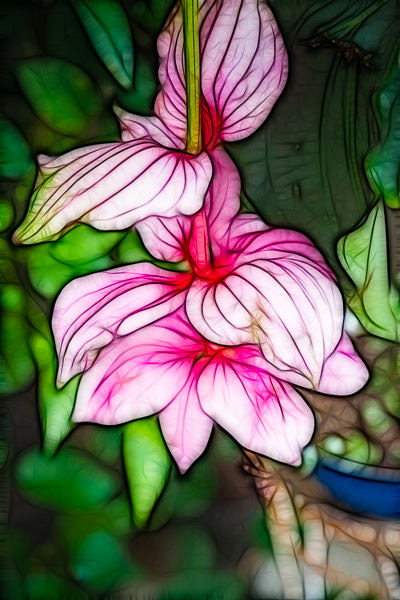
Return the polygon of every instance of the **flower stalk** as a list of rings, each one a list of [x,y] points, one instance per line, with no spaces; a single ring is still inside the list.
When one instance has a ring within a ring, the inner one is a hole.
[[[200,55],[199,32],[198,5],[198,0],[181,0],[183,16],[184,47],[185,65],[187,120],[186,147],[187,153],[198,154],[201,150],[201,144],[200,99]]]

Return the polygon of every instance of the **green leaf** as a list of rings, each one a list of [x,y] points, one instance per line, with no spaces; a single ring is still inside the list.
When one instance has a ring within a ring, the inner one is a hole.
[[[53,298],[72,278],[106,269],[115,266],[109,254],[121,239],[125,236],[125,232],[102,232],[85,225],[80,225],[70,231],[63,237],[56,241],[19,249],[21,253],[25,255],[30,279],[36,290],[48,298]]]
[[[1,321],[0,344],[0,394],[7,394],[14,393],[27,387],[33,380],[35,372],[34,365],[28,344],[29,324],[25,317],[26,299],[25,293],[20,286],[8,284],[1,287]]]
[[[400,46],[395,51],[395,59],[384,85],[375,95],[375,105],[381,127],[381,143],[366,157],[365,166],[371,185],[377,194],[382,196],[389,207],[394,208],[400,208],[400,86]]]
[[[4,118],[0,117],[0,176],[11,178],[19,178],[24,176],[33,166],[33,162],[30,154],[29,147],[24,138],[17,128]]]
[[[133,44],[128,20],[123,8],[116,0],[75,0],[74,4],[82,22],[98,54],[108,69],[122,87],[128,88],[132,85],[133,77],[134,55]]]
[[[29,573],[25,584],[26,590],[26,597],[30,600],[41,600],[53,598],[74,598],[74,600],[88,600],[88,595],[70,581],[61,578],[48,571],[41,570]]]
[[[162,437],[157,420],[152,417],[131,422],[123,428],[123,456],[132,504],[133,521],[139,527],[145,526],[150,514],[164,487],[170,470],[171,460]]]
[[[71,135],[79,135],[92,119],[98,115],[102,107],[100,99],[90,78],[79,68],[66,61],[54,58],[34,58],[20,64],[17,71],[18,79],[25,94],[39,117],[48,125],[60,133]]]
[[[379,201],[373,208],[361,226],[340,239],[337,248],[339,258],[342,265],[354,284],[353,292],[349,295],[348,304],[366,330],[376,336],[395,341],[400,340],[400,299],[399,292],[390,281],[388,267],[386,234],[385,211],[383,203]]]
[[[38,451],[32,451],[25,455],[18,461],[16,469],[16,477],[18,485],[22,494],[32,501],[45,506],[69,511],[96,508],[105,505],[115,494],[117,490],[117,484],[115,478],[106,470],[98,465],[97,462],[84,453],[72,448],[63,448],[53,457],[49,457]]]
[[[118,104],[131,111],[147,113],[153,110],[154,98],[157,92],[158,83],[157,80],[157,67],[145,56],[139,54],[136,61],[135,76],[135,83],[134,88],[118,94]]]
[[[13,207],[11,203],[4,199],[0,199],[0,232],[6,231],[12,224],[14,216],[14,211]]]
[[[87,536],[75,549],[71,557],[71,569],[74,576],[79,582],[98,592],[105,591],[138,574],[138,570],[126,555],[123,547],[118,539],[109,533],[104,531],[98,531]]]
[[[50,331],[45,335],[37,333],[30,336],[29,343],[38,368],[38,396],[41,422],[43,434],[43,444],[45,452],[53,455],[72,428],[72,424],[70,418],[73,410],[79,379],[76,377],[61,389],[57,389],[55,384],[57,369],[57,358]]]

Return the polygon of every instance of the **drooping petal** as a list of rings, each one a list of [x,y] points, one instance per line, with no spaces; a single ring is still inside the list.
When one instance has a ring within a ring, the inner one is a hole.
[[[190,283],[191,275],[164,270],[150,263],[140,263],[88,275],[71,281],[61,292],[55,304],[52,323],[59,360],[58,382],[63,384],[76,374],[89,368],[92,364],[101,348],[112,342],[114,338],[134,331],[172,312],[184,302],[185,289]]]
[[[41,160],[39,179],[28,214],[14,235],[15,241],[22,243],[34,243],[55,238],[71,225],[77,222],[85,222],[100,230],[117,230],[126,228],[151,215],[173,216],[179,214],[194,214],[202,205],[212,172],[211,161],[205,153],[195,156],[167,149],[147,137],[136,141],[94,145],[73,150],[59,157],[47,157]]]
[[[285,85],[287,74],[287,57],[282,38],[272,13],[263,0],[205,0],[200,7],[199,15],[200,27],[201,83],[204,103],[202,109],[203,138],[206,146],[213,146],[219,141],[235,141],[251,135],[265,120]],[[180,10],[175,9],[158,39],[158,49],[161,63],[159,73],[161,89],[155,104],[155,111],[179,137],[184,138],[186,123],[186,97],[184,73],[182,16]]]
[[[323,393],[333,395],[349,395],[355,393],[363,387],[369,378],[368,370],[355,350],[349,337],[344,331],[342,337],[334,352],[327,358],[324,364],[318,390]]]
[[[217,146],[210,155],[212,163],[213,173],[209,189],[205,197],[204,206],[202,210],[206,224],[206,237],[210,242],[214,258],[223,254],[226,250],[229,232],[235,215],[240,211],[240,177],[237,168],[226,152],[221,148]],[[195,216],[189,217],[181,216],[168,218],[158,217],[150,217],[140,222],[136,226],[148,251],[158,259],[177,262],[184,260],[195,261],[198,250],[196,247],[197,241],[191,234],[193,229]],[[197,234],[199,228],[197,224],[195,228]]]
[[[211,434],[213,423],[212,419],[204,412],[200,405],[197,392],[197,381],[192,381],[177,397],[160,412],[159,419],[163,435],[174,458],[179,467],[181,473],[184,473],[203,452],[206,447]]]
[[[318,386],[324,362],[336,347],[341,336],[343,321],[343,301],[332,274],[317,250],[305,236],[293,231],[273,228],[250,235],[247,244],[243,241],[237,246],[235,262],[225,275],[216,281],[197,278],[193,283],[188,293],[186,304],[187,314],[194,327],[205,337],[211,341],[223,345],[256,344],[260,346],[266,359],[278,369],[278,378],[291,382],[294,376],[299,385]]]
[[[121,139],[126,142],[137,140],[143,138],[150,138],[159,144],[171,149],[183,150],[185,146],[185,141],[174,134],[161,119],[155,116],[150,117],[132,114],[116,106],[115,105],[114,111],[120,122],[121,134]]]
[[[276,460],[291,464],[300,464],[302,448],[310,441],[314,427],[314,419],[310,409],[300,395],[289,385],[269,375],[263,366],[268,366],[257,348],[242,347],[220,352],[206,367],[199,378],[198,391],[201,405],[205,412],[224,428],[243,446],[258,453],[266,455]]]
[[[163,435],[181,471],[185,472],[204,450],[207,444],[213,424],[211,418],[205,414],[200,405],[197,394],[197,385],[199,366],[196,360],[201,352],[204,344],[188,323],[183,314],[178,312],[165,318],[154,325],[150,325],[117,340],[102,350],[92,367],[83,376],[79,387],[73,421],[91,421],[108,425],[118,424],[161,411],[159,417]]]

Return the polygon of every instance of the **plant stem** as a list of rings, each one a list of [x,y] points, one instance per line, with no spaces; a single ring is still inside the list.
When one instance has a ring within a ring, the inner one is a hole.
[[[199,33],[198,6],[198,0],[181,0],[183,15],[184,46],[186,90],[187,118],[186,151],[192,154],[198,154],[201,150],[201,133],[200,110],[200,56]]]

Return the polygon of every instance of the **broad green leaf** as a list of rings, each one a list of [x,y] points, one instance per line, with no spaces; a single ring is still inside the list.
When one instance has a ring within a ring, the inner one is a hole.
[[[109,253],[112,249],[126,234],[125,232],[100,231],[86,225],[81,224],[68,232],[68,233],[58,240],[48,245],[49,252],[55,259],[68,265],[85,264]]]
[[[24,291],[20,286],[8,284],[1,286],[0,295],[1,308],[0,355],[0,394],[7,394],[14,393],[27,387],[33,380],[35,372],[34,365],[28,344],[29,324],[25,316],[26,299]]]
[[[117,483],[113,475],[101,466],[88,455],[75,449],[63,447],[54,457],[49,457],[36,450],[28,452],[18,462],[16,468],[16,479],[21,493],[31,501],[49,507],[71,511],[101,507],[105,505],[115,494],[117,490]]]
[[[79,68],[66,61],[54,58],[34,58],[20,64],[17,71],[18,79],[25,94],[39,117],[48,125],[60,133],[71,135],[80,134],[93,118],[98,115],[102,107],[100,98],[91,80],[86,73]]]
[[[170,470],[171,460],[167,450],[156,419],[152,417],[131,422],[123,428],[123,456],[132,504],[133,521],[139,527],[145,526],[150,514],[164,487]]]
[[[132,84],[133,77],[134,55],[133,44],[128,20],[123,8],[116,0],[75,0],[74,4],[84,26],[98,54],[108,69],[122,87],[129,88]]]
[[[395,341],[400,339],[400,299],[399,292],[390,281],[388,267],[386,234],[385,211],[383,203],[379,201],[373,208],[361,226],[340,239],[337,248],[340,261],[343,267],[355,286],[353,292],[348,299],[348,304],[366,330],[376,336]]]
[[[22,135],[15,126],[5,119],[0,116],[0,176],[11,178],[19,178],[24,176],[33,166],[33,161],[30,154],[29,147],[27,143]]]
[[[70,419],[73,409],[79,378],[76,377],[61,389],[56,389],[57,358],[50,332],[45,335],[37,333],[30,336],[29,343],[38,368],[38,395],[40,415],[43,435],[43,446],[46,453],[53,454],[71,430],[73,425]]]
[[[381,143],[366,157],[365,167],[371,184],[377,195],[382,196],[389,207],[394,208],[400,208],[400,45],[396,50],[393,64],[385,83],[375,95],[375,104],[381,128]]]
[[[138,570],[126,554],[124,549],[118,538],[105,531],[98,531],[90,534],[75,547],[71,557],[71,570],[76,580],[87,586],[92,590],[98,592],[106,591],[128,579],[133,577],[138,574]]]

